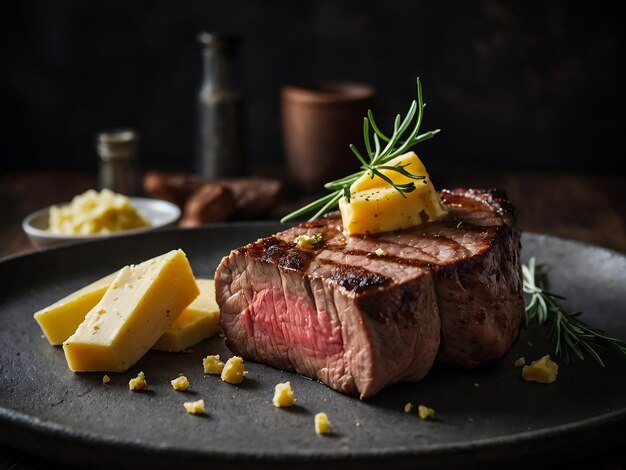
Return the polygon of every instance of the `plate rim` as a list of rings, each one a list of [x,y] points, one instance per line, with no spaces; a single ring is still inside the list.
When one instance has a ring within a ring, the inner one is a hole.
[[[234,462],[249,463],[253,462],[270,464],[288,460],[291,464],[308,463],[334,463],[368,461],[379,461],[384,459],[435,458],[442,456],[457,457],[476,451],[482,452],[506,450],[512,447],[529,450],[521,446],[532,444],[537,446],[532,453],[538,454],[552,448],[555,441],[579,435],[590,437],[596,429],[626,423],[626,408],[605,413],[601,415],[569,423],[538,430],[525,431],[506,435],[461,442],[431,444],[417,448],[393,448],[378,450],[360,450],[358,455],[319,453],[317,449],[305,448],[298,452],[291,452],[287,455],[279,452],[246,452],[245,447],[235,451],[183,449],[170,446],[164,446],[144,441],[131,441],[118,439],[113,436],[73,430],[68,426],[46,421],[34,416],[0,407],[0,427],[5,424],[16,426],[37,438],[50,438],[63,442],[69,442],[82,447],[88,452],[92,450],[108,450],[118,453],[123,461],[126,452],[130,451],[135,452],[138,456],[168,459],[189,460],[197,463],[211,461],[217,463]],[[33,451],[14,439],[1,439],[4,443],[28,453]],[[605,445],[611,443],[604,435],[600,438]],[[45,458],[50,456],[40,452],[34,454]],[[619,437],[613,435],[613,440],[617,442]]]

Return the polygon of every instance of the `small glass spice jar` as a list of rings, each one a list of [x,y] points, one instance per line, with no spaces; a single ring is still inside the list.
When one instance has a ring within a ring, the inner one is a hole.
[[[138,133],[132,129],[122,128],[124,129],[112,129],[98,133],[96,139],[96,150],[99,157],[99,168],[98,177],[99,189],[108,189],[129,196],[135,195],[137,187],[136,172],[136,161],[138,142]]]

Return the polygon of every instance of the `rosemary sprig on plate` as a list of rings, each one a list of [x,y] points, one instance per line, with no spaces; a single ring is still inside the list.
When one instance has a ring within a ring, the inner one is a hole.
[[[404,153],[417,144],[435,136],[441,130],[438,129],[419,134],[420,127],[422,122],[425,105],[423,101],[421,83],[418,76],[417,81],[417,100],[413,101],[403,120],[399,113],[396,117],[392,134],[388,136],[381,131],[374,118],[372,111],[368,110],[367,116],[363,119],[363,128],[364,144],[366,152],[364,156],[355,145],[350,144],[350,148],[361,164],[360,171],[339,179],[327,183],[323,186],[331,192],[323,197],[314,201],[282,218],[281,222],[288,221],[309,212],[316,211],[309,220],[313,220],[334,208],[342,196],[350,202],[350,186],[364,174],[368,174],[372,178],[378,176],[390,185],[403,196],[415,190],[415,185],[412,181],[407,183],[397,184],[380,170],[394,171],[412,180],[422,180],[426,177],[422,175],[415,175],[406,170],[405,165],[387,165],[391,160]],[[405,136],[414,119],[412,130]]]
[[[604,363],[596,350],[597,347],[616,350],[626,358],[626,343],[621,340],[607,336],[602,330],[590,327],[579,318],[582,312],[568,313],[561,303],[566,298],[543,289],[543,275],[537,269],[535,257],[529,259],[528,265],[522,265],[523,283],[523,291],[531,296],[530,301],[526,307],[526,325],[535,322],[540,325],[549,325],[551,340],[555,347],[555,353],[568,363],[572,353],[583,360],[586,352],[601,366],[604,367]]]

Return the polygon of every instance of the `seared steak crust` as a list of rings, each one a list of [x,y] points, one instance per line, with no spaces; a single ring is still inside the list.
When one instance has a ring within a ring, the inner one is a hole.
[[[507,352],[517,337],[524,315],[524,304],[522,286],[520,248],[521,231],[517,228],[515,210],[502,191],[458,190],[441,192],[442,199],[463,222],[459,228],[468,223],[488,229],[489,236],[485,238],[479,251],[469,258],[450,265],[435,268],[436,288],[439,308],[442,324],[442,340],[441,357],[445,361],[467,367],[473,367],[499,359]],[[459,200],[468,197],[490,208],[491,214],[479,210],[467,215],[457,212],[454,206]]]
[[[524,311],[522,294],[519,252],[520,245],[514,210],[503,192],[458,189],[442,192],[440,196],[450,211],[446,219],[401,231],[365,236],[345,237],[338,213],[302,224],[232,251],[221,263],[216,272],[216,292],[228,345],[233,352],[246,358],[315,378],[344,393],[358,393],[363,399],[394,382],[420,380],[430,369],[438,352],[448,362],[470,367],[498,359],[508,350],[517,335]],[[295,241],[299,234],[323,234],[323,243],[309,250],[299,248]]]

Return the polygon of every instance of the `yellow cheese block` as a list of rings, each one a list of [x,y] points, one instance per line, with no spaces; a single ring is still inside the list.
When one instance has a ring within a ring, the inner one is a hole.
[[[182,250],[174,250],[163,255],[136,266],[126,266],[119,272],[99,303],[90,310],[74,334],[65,341],[63,347],[68,365],[72,371],[107,371],[122,372],[127,370],[149,350],[179,315],[200,293],[186,256]]]
[[[401,184],[413,182],[417,188],[413,191],[402,195],[387,182],[377,176],[371,177],[369,173],[365,174],[350,186],[351,198],[349,203],[344,196],[340,199],[339,204],[345,231],[350,235],[374,233],[397,230],[414,226],[443,217],[447,212],[436,191],[423,164],[414,152],[409,152],[394,159],[387,163],[388,167],[402,165],[406,171],[414,175],[425,176],[424,180],[413,180],[395,171],[389,170],[379,170],[397,184]]]
[[[214,280],[198,279],[197,283],[201,294],[188,306],[165,332],[152,349],[173,352],[179,352],[202,341],[216,334],[219,330],[219,308],[215,299]],[[73,293],[36,313],[35,317],[51,345],[60,345],[72,335],[83,321],[86,315],[102,298],[117,274],[116,272],[89,285]]]
[[[85,317],[86,313],[92,309],[102,298],[117,274],[117,272],[105,277],[67,296],[53,304],[35,313],[34,316],[51,345],[59,345],[73,334]]]
[[[219,329],[219,320],[220,316],[219,307],[216,303],[214,281],[205,279],[198,279],[197,283],[200,290],[200,294],[180,315],[161,337],[153,347],[153,349],[172,352],[179,352],[202,341],[216,334]]]

